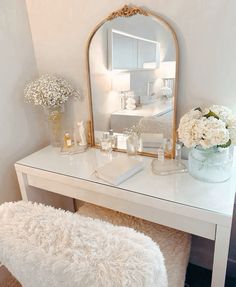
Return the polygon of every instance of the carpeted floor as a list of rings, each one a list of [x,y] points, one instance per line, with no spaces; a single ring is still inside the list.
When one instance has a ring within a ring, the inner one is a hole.
[[[211,273],[210,271],[196,266],[191,264],[189,264],[187,274],[186,283],[186,287],[210,287]],[[22,287],[17,280],[13,277],[12,276],[4,266],[0,267],[0,287]],[[236,280],[231,278],[227,278],[226,282],[225,287],[236,287]]]

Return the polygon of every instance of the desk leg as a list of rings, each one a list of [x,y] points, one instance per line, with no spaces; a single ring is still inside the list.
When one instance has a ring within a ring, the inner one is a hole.
[[[215,246],[214,255],[213,267],[212,280],[211,287],[224,287],[226,274],[227,263],[229,247],[230,239],[231,229],[232,228],[223,226],[217,225],[216,232]]]
[[[27,192],[28,186],[27,179],[26,175],[19,171],[16,171],[19,184],[22,197],[22,198],[24,201],[28,201],[28,197]]]
[[[77,204],[77,200],[73,198],[73,204],[74,212],[76,213],[78,211]]]

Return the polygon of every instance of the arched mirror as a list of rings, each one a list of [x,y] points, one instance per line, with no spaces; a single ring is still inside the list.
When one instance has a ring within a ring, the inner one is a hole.
[[[178,45],[174,31],[166,21],[154,14],[141,8],[130,6],[125,6],[121,9],[114,12],[97,26],[89,38],[87,49],[87,63],[92,125],[92,145],[100,145],[101,139],[109,132],[116,136],[116,143],[114,147],[118,150],[126,150],[126,134],[134,130],[139,134],[140,140],[139,152],[145,154],[155,155],[160,145],[168,142],[167,156],[174,157],[176,103],[178,74]]]

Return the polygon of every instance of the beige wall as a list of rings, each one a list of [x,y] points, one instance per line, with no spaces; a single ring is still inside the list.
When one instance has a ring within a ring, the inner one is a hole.
[[[29,81],[37,75],[36,63],[35,59],[25,3],[25,0],[0,0],[0,83],[0,94],[1,98],[0,107],[0,178],[0,203],[7,201],[11,201],[20,199],[20,193],[14,169],[14,164],[17,160],[38,149],[45,143],[45,136],[39,112],[31,107],[26,105],[23,98],[23,89],[25,82]]]
[[[178,118],[191,107],[214,103],[230,106],[236,113],[236,94],[235,65],[236,37],[236,20],[235,16],[236,6],[235,0],[141,0],[132,0],[133,4],[146,7],[164,17],[175,29],[179,41],[180,51],[180,74],[178,108]],[[78,88],[82,89],[86,100],[85,46],[89,34],[98,22],[109,14],[112,10],[117,9],[129,2],[121,0],[57,0],[49,0],[45,1],[39,0],[26,0],[28,9],[37,64],[40,73],[53,72],[63,74],[70,78]],[[200,264],[207,265],[210,257],[208,253],[208,244],[197,240],[194,250],[196,251],[192,258],[201,258]],[[86,107],[86,101],[76,107],[77,117],[88,118],[88,113]],[[203,257],[198,257],[200,252]]]

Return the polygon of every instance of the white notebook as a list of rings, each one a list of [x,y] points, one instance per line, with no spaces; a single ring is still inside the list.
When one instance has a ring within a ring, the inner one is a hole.
[[[118,185],[143,169],[143,165],[140,161],[127,157],[118,157],[101,167],[96,170],[95,173],[97,177],[105,181],[114,185]]]

